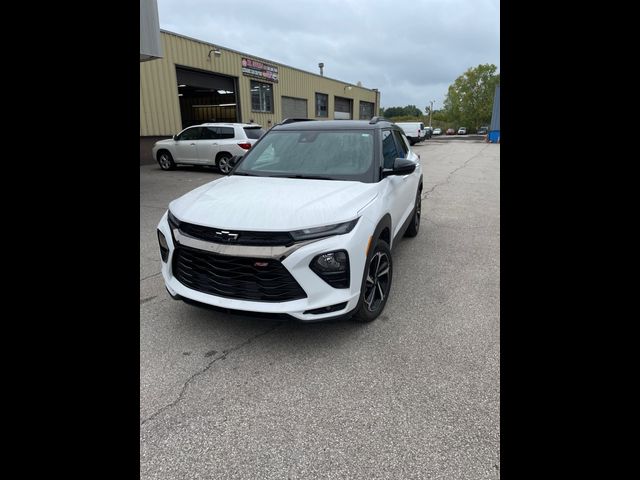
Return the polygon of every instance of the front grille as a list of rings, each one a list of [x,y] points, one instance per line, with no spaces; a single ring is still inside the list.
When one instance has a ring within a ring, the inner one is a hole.
[[[220,255],[201,250],[183,246],[179,246],[175,251],[173,257],[173,273],[178,281],[189,288],[205,293],[223,297],[246,300],[276,302],[295,300],[308,297],[305,292],[285,267],[277,260]]]
[[[223,233],[225,229],[202,226],[184,222],[180,222],[179,228],[182,233],[189,236],[214,243],[245,245],[258,246],[290,246],[295,242],[289,232],[267,232],[239,231],[235,230],[228,232],[238,236],[231,242],[227,234]]]

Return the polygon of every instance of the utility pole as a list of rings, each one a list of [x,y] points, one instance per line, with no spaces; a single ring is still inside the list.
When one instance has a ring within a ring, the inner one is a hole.
[[[432,121],[433,105],[435,101],[433,100],[431,101],[430,102],[429,119],[429,126],[431,129],[432,125]]]

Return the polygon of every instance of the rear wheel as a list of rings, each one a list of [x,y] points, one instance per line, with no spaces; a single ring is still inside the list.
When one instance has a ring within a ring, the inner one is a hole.
[[[218,158],[216,162],[216,165],[221,173],[225,175],[228,175],[232,168],[230,164],[229,165],[229,161],[232,157],[231,155],[227,153],[222,153]]]
[[[413,217],[410,224],[405,232],[405,237],[414,237],[418,234],[420,226],[421,204],[421,193],[419,190],[416,197],[415,208],[414,206]]]
[[[357,322],[370,322],[376,319],[380,315],[386,304],[390,290],[392,281],[392,261],[391,252],[388,245],[384,240],[378,239],[369,257],[368,257],[361,289],[361,295],[356,312],[352,318]]]
[[[160,152],[157,159],[159,165],[162,170],[171,170],[175,169],[176,165],[172,157],[171,153],[165,150]]]

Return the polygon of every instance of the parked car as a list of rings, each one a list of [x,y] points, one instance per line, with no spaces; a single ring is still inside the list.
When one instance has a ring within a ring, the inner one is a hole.
[[[467,134],[467,130],[466,127],[460,127],[458,130],[458,135],[465,135]]]
[[[486,135],[488,132],[488,128],[487,126],[483,126],[478,129],[477,134],[482,135]]]
[[[191,126],[183,130],[172,138],[156,142],[152,150],[153,156],[163,170],[173,170],[178,164],[201,165],[210,165],[218,167],[221,173],[228,174],[231,169],[229,161],[233,156],[245,153],[266,131],[258,124],[234,123],[204,123],[200,125]]]
[[[453,128],[450,128],[446,130],[446,135],[455,135],[456,132],[455,131]]]
[[[440,127],[436,127],[433,132],[434,137],[435,136],[442,135],[442,129]]]
[[[402,129],[409,140],[411,146],[415,144],[425,139],[425,128],[423,123],[419,122],[395,122]]]
[[[242,158],[234,158],[231,174],[204,185],[171,202],[157,227],[162,275],[169,294],[188,303],[234,310],[284,315],[303,321],[314,321],[345,316],[360,322],[371,322],[382,312],[389,296],[393,275],[392,249],[402,236],[413,237],[419,233],[423,179],[419,156],[413,152],[401,128],[378,116],[368,121],[340,120],[301,122],[273,126]]]
[[[425,127],[425,139],[429,139],[431,138],[433,134],[433,130],[432,127],[426,126]]]

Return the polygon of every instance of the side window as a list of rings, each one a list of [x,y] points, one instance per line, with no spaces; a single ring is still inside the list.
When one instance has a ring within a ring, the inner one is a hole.
[[[391,130],[382,130],[382,144],[384,163],[384,168],[389,169],[393,168],[395,158],[403,156],[398,152],[394,138]]]
[[[402,134],[398,131],[394,130],[393,133],[394,137],[395,137],[398,148],[398,149],[403,153],[396,158],[407,158],[407,155],[409,151],[409,147],[405,139],[404,139]]]
[[[207,127],[203,129],[201,139],[206,139],[208,140],[217,138],[216,131],[217,130],[213,127]]]
[[[201,128],[199,127],[195,127],[189,129],[185,131],[180,135],[179,140],[192,140],[199,139],[200,137],[201,132]]]
[[[218,138],[223,139],[233,139],[235,136],[235,132],[233,127],[219,127],[218,129],[219,133]]]

